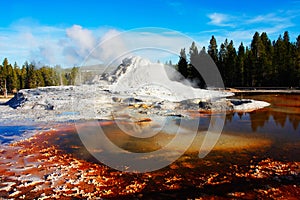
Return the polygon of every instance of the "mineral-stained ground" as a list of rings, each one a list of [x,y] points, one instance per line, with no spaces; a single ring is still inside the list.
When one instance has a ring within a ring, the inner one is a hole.
[[[300,195],[300,162],[283,161],[277,160],[264,156],[264,150],[254,152],[243,150],[222,151],[214,150],[204,159],[199,159],[196,153],[189,151],[178,160],[169,166],[157,171],[145,173],[127,173],[114,170],[102,164],[90,155],[80,141],[73,125],[58,125],[55,130],[43,131],[27,139],[4,146],[0,152],[0,196],[5,199],[32,199],[36,198],[49,199],[99,198],[126,199],[222,199],[234,198],[245,199],[297,199]]]

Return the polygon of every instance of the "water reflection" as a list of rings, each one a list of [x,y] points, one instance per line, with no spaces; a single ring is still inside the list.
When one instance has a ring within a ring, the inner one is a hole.
[[[299,128],[300,118],[300,95],[256,95],[254,96],[241,96],[241,98],[252,98],[252,99],[268,101],[271,105],[267,108],[255,111],[248,113],[236,113],[228,114],[226,120],[226,126],[232,128],[231,124],[233,123],[240,127],[239,124],[250,124],[252,132],[263,131],[261,130],[276,131],[285,131],[300,132]]]
[[[299,147],[300,141],[300,113],[293,112],[296,108],[288,101],[284,101],[290,103],[289,106],[281,107],[275,104],[279,102],[282,106],[281,96],[274,96],[274,101],[268,101],[272,105],[267,108],[248,113],[232,113],[227,115],[225,125],[222,134],[214,148],[217,157],[220,158],[220,153],[225,156],[230,152],[238,151],[240,153],[245,150],[247,159],[252,156],[253,151],[257,156],[261,150],[262,157],[268,155],[275,158],[295,160],[300,151]],[[160,159],[167,160],[172,152],[186,148],[183,141],[189,136],[190,124],[194,124],[193,120],[186,118],[172,118],[168,117],[168,127],[173,127],[173,129],[166,128],[164,133],[162,132],[154,137],[139,139],[127,135],[113,122],[109,125],[102,127],[107,134],[107,137],[119,147],[128,151],[137,153],[150,152],[157,150],[169,143],[174,136],[174,128],[182,124],[182,128],[187,132],[181,132],[181,141],[172,148],[166,153],[160,155]],[[60,139],[53,142],[68,152],[86,159],[92,157],[84,147],[75,130],[59,135]],[[187,151],[187,153],[192,155],[199,150],[204,138],[210,119],[210,115],[204,115],[200,117],[198,133],[193,143]],[[107,156],[101,145],[100,149],[94,148],[93,152]],[[252,96],[253,99],[264,100],[263,94],[258,96]],[[90,125],[83,123],[83,128],[90,129]],[[91,141],[98,141],[95,135]],[[230,158],[232,162],[237,158]],[[65,148],[71,145],[73,145],[69,148]]]

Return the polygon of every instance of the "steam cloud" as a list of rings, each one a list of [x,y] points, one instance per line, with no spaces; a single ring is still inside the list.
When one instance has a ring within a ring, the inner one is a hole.
[[[88,29],[78,25],[73,25],[72,27],[65,29],[49,30],[49,27],[40,28],[38,33],[33,29],[19,29],[20,33],[15,41],[20,44],[22,40],[22,45],[25,51],[22,56],[28,61],[53,66],[58,64],[66,67],[79,66],[84,62],[86,57],[89,57],[89,60],[93,60],[93,64],[97,64],[109,61],[114,58],[118,57],[122,52],[126,51],[126,46],[120,37],[116,37],[120,32],[114,29],[110,29],[103,32],[103,30],[99,31],[103,34],[96,36],[95,32],[98,31]],[[96,47],[103,42],[106,42],[99,48]],[[24,63],[17,63],[21,65]],[[92,64],[90,63],[84,63],[87,64]]]
[[[125,45],[120,38],[111,39],[120,33],[116,30],[108,30],[103,36],[98,38],[94,35],[92,31],[85,29],[78,25],[74,25],[66,30],[66,37],[70,40],[70,44],[63,49],[63,55],[67,58],[68,62],[80,64],[79,62],[83,62],[85,58],[89,56],[91,61],[92,58],[96,62],[106,62],[118,56],[120,52],[125,51]],[[99,44],[104,43],[102,42],[109,41],[100,46],[100,48],[97,48]]]

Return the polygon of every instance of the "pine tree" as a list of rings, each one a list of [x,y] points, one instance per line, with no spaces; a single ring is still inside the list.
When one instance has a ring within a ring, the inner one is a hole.
[[[21,85],[20,81],[19,76],[21,73],[21,71],[19,67],[15,61],[13,69],[14,73],[14,79],[13,77],[15,84],[14,82],[16,90],[20,90],[21,89]]]
[[[18,74],[18,77],[20,85],[20,89],[22,89],[26,88],[26,83],[27,85],[26,81],[27,75],[27,68],[26,68],[28,64],[26,61],[25,63],[22,67],[20,71],[20,74]]]
[[[236,48],[235,50],[234,46],[232,39],[227,47],[227,54],[225,64],[225,72],[227,75],[227,81],[226,79],[227,86],[231,87],[235,85],[236,84],[234,84],[237,78],[236,73],[237,75],[236,59],[237,55],[236,52]]]
[[[238,49],[237,61],[236,66],[237,64],[237,70],[236,75],[237,77],[236,84],[234,85],[239,86],[244,86],[245,84],[245,48],[243,44],[244,43],[241,43]]]
[[[58,80],[56,80],[56,77],[54,69],[50,67],[43,66],[43,67],[38,70],[40,71],[42,78],[43,76],[44,85],[47,86],[51,86],[58,85]]]
[[[218,61],[217,65],[220,73],[225,84],[225,80],[228,78],[225,76],[225,63],[227,51],[226,47],[224,43],[223,42],[220,46],[220,49],[218,57]]]
[[[261,82],[262,86],[272,86],[273,68],[272,62],[273,54],[273,48],[271,42],[268,37],[267,34],[268,33],[263,32],[260,37],[261,39],[262,47],[261,51],[261,55],[259,59],[259,63],[261,68],[262,73],[260,77],[262,81]]]
[[[5,86],[5,82],[4,73],[3,68],[4,70],[3,65],[0,65],[0,93],[1,95],[4,94],[5,90],[4,92],[5,88],[4,89]]]
[[[199,54],[198,49],[195,43],[196,42],[192,42],[191,46],[189,50],[190,61],[188,75],[189,73],[188,77],[191,79],[197,79],[197,77],[199,77],[198,71],[197,70],[195,66],[196,64],[197,66],[197,57]]]
[[[284,41],[284,46],[286,50],[285,59],[284,57],[286,75],[287,77],[287,86],[291,87],[297,85],[298,80],[297,79],[297,71],[295,63],[296,51],[296,46],[291,43],[288,31],[285,31],[284,34],[283,43]]]
[[[210,41],[210,45],[208,47],[208,53],[216,64],[218,63],[218,53],[217,44],[216,40],[214,36],[213,35]]]
[[[26,71],[25,84],[25,88],[31,89],[29,88],[35,88],[37,85],[37,79],[35,71],[35,65],[32,63],[28,64],[27,60],[24,65],[25,65]]]
[[[75,85],[77,81],[77,77],[79,72],[79,68],[77,67],[73,67],[70,74],[70,78],[69,85]]]
[[[182,75],[183,76],[186,78],[188,77],[188,63],[186,59],[187,59],[185,49],[184,47],[182,50],[181,48],[179,59],[178,66],[178,70]]]
[[[35,87],[44,87],[45,85],[44,79],[40,70],[35,70],[35,76],[36,80],[35,83]]]
[[[241,42],[237,53],[231,40],[229,44],[227,39],[221,44],[219,49],[217,49],[216,38],[212,36],[207,52],[217,64],[219,70],[224,80],[225,86],[246,86],[250,87],[267,86],[300,86],[300,34],[297,38],[295,43],[291,43],[288,31],[285,31],[282,38],[281,34],[276,41],[271,42],[266,32],[264,32],[260,35],[257,31],[253,36],[250,47],[245,46]],[[204,48],[199,53],[194,41],[189,50],[190,62],[188,66],[188,78],[193,79],[202,77],[197,71],[194,65],[199,61],[199,57]]]
[[[273,63],[274,67],[277,72],[277,76],[275,78],[280,85],[281,86],[286,86],[290,87],[292,86],[296,86],[298,83],[297,69],[295,63],[296,63],[295,59],[296,55],[296,46],[291,44],[290,41],[289,34],[286,30],[282,39],[281,34],[275,43],[274,41],[274,52]]]
[[[253,69],[252,76],[253,74],[252,79],[253,86],[262,86],[263,75],[262,59],[264,52],[264,50],[262,42],[260,36],[258,32],[255,32],[253,39],[251,43],[252,59],[252,71]]]
[[[283,53],[285,49],[284,48],[283,41],[281,36],[280,34],[278,38],[274,44],[274,48],[273,65],[273,71],[274,73],[273,78],[274,76],[273,81],[274,85],[279,86],[279,79],[281,82],[283,78],[284,78],[282,74],[284,70],[283,71],[284,62],[284,58]],[[281,84],[283,84],[282,82]]]
[[[297,76],[298,83],[297,81],[296,86],[300,87],[300,36],[299,34],[296,40],[295,48],[296,50],[294,51],[296,51],[295,55],[296,53],[295,60],[295,67],[297,75],[296,78]]]
[[[7,67],[7,73],[6,78],[7,90],[10,94],[11,93],[16,89],[16,82],[15,78],[16,78],[13,68],[11,64],[8,64]]]
[[[245,60],[244,64],[245,66],[244,75],[245,85],[243,86],[250,87],[254,86],[253,80],[252,76],[253,78],[253,59],[252,61],[253,54],[252,56],[253,52],[247,47],[246,46]]]
[[[4,95],[7,96],[8,91],[9,93],[10,88],[11,80],[10,82],[9,71],[9,63],[7,58],[6,57],[3,61],[2,66],[2,75],[1,79],[2,78]]]
[[[283,51],[282,53],[284,57],[283,58],[284,65],[283,66],[282,72],[284,76],[282,77],[287,87],[291,85],[291,73],[293,73],[291,67],[290,53],[291,53],[290,43],[290,39],[289,34],[286,30],[284,33],[283,40],[284,53]]]
[[[3,65],[0,65],[0,90],[1,94],[4,94],[6,91],[6,83],[5,76],[6,76],[5,74]],[[5,58],[3,62],[2,64],[4,64]]]

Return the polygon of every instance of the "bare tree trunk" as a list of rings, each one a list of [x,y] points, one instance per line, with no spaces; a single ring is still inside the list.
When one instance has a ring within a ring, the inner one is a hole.
[[[7,98],[7,93],[6,82],[6,78],[4,81],[4,98]]]

